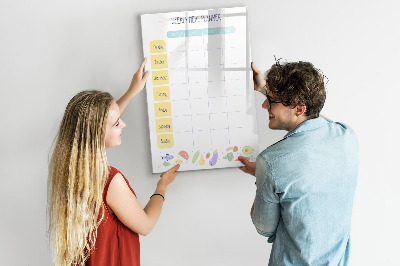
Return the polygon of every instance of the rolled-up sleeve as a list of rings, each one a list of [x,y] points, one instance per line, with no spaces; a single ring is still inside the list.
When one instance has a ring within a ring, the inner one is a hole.
[[[276,187],[274,182],[272,179],[272,173],[269,165],[265,158],[259,155],[256,161],[256,181],[257,189],[255,198],[254,203],[254,209],[251,217],[254,224],[256,228],[258,233],[268,238],[268,242],[273,242],[275,238],[275,234],[278,224],[280,216],[280,211],[279,198],[276,192]]]

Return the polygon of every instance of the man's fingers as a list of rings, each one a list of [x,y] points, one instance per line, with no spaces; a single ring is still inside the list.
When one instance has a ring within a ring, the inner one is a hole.
[[[247,167],[243,166],[244,167],[239,167],[240,170],[246,173],[248,173],[248,171]]]
[[[257,74],[261,72],[257,69],[257,68],[253,62],[251,62],[251,67],[254,73],[255,72]]]
[[[238,157],[238,158],[240,162],[241,162],[246,166],[247,166],[249,162],[245,157],[241,156]]]

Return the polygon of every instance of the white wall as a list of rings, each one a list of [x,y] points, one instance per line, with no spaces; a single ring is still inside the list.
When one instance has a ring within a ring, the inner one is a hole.
[[[354,265],[398,265],[399,211],[399,157],[400,144],[397,135],[399,111],[399,13],[400,9],[397,1],[261,1],[227,1],[219,0],[185,1],[175,0],[161,1],[113,0],[79,1],[39,0],[35,1],[1,0],[0,5],[0,79],[1,101],[0,204],[0,265],[51,265],[51,259],[46,237],[46,189],[48,152],[67,102],[78,90],[94,88],[108,90],[117,98],[122,95],[142,59],[140,14],[249,5],[252,58],[259,68],[266,70],[274,61],[273,55],[292,61],[296,60],[311,61],[329,77],[327,102],[322,113],[332,119],[350,124],[358,133],[360,144],[360,172],[354,207],[352,232]],[[266,265],[271,246],[254,229],[248,213],[255,193],[254,179],[234,169],[182,172],[168,191],[162,216],[153,232],[149,236],[141,237],[142,265],[187,266],[219,266]],[[123,145],[108,151],[109,162],[127,176],[143,206],[153,192],[159,175],[151,175],[151,168],[145,96],[143,91],[132,103],[123,117],[128,126],[124,131]],[[280,139],[285,133],[267,129],[267,113],[261,109],[262,97],[256,96],[260,147],[264,148]]]

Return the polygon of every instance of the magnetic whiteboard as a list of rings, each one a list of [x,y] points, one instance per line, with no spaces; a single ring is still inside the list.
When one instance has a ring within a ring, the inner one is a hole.
[[[181,171],[230,167],[236,167],[242,164],[236,159],[241,155],[254,162],[258,152],[258,140],[251,73],[249,69],[250,61],[249,34],[247,27],[247,7],[243,7],[151,14],[141,15],[143,45],[144,55],[148,58],[146,69],[152,70],[146,86],[152,160],[153,173],[163,172],[179,162]]]

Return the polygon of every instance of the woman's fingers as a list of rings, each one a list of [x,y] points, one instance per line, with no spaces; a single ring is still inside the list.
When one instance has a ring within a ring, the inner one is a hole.
[[[144,75],[142,79],[143,80],[146,82],[150,73],[150,72],[148,69],[144,74]]]
[[[176,175],[175,176],[179,173],[175,172],[179,169],[180,165],[181,164],[176,164],[176,165],[160,175],[161,178],[164,174],[172,175]]]
[[[141,71],[139,72],[143,72],[144,68],[145,65],[147,61],[147,57],[145,57],[142,62],[138,70],[138,72]]]
[[[173,173],[179,169],[180,165],[181,164],[176,164],[175,166],[168,170],[169,171],[172,173]]]

